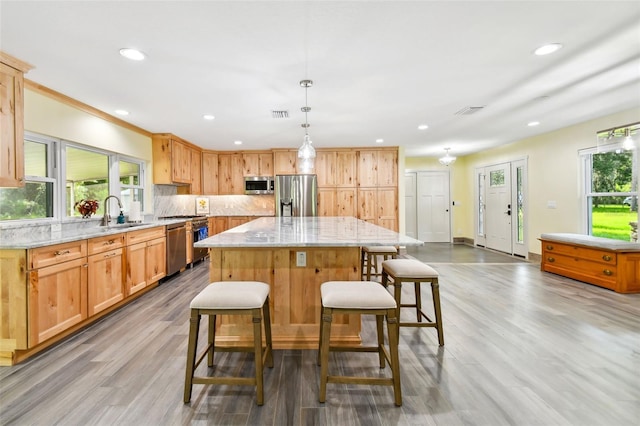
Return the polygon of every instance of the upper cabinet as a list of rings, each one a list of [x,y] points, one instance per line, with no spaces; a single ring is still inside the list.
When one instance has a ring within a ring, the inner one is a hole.
[[[357,179],[358,187],[382,187],[397,186],[398,178],[398,153],[397,148],[392,149],[360,150],[357,156]]]
[[[219,195],[240,195],[244,194],[243,158],[243,155],[239,153],[218,153],[218,191]]]
[[[0,164],[0,187],[19,187],[24,186],[24,101],[23,97],[24,91],[24,81],[23,76],[32,66],[0,51],[0,152],[2,152],[2,160]]]
[[[273,150],[273,161],[274,175],[285,174],[296,174],[297,172],[296,166],[297,154],[297,150]]]
[[[198,195],[201,191],[201,150],[185,141],[171,134],[155,134],[152,136],[153,152],[153,180],[155,184],[172,184],[189,185],[188,191]]]
[[[202,155],[202,195],[218,195],[219,191],[218,185],[219,175],[218,153],[204,151]]]
[[[247,152],[242,154],[243,160],[243,176],[273,176],[273,153],[269,151],[270,152]]]

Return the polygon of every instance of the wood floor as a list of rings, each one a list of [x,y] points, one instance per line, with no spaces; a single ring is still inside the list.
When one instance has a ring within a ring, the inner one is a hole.
[[[640,425],[640,294],[624,295],[539,271],[538,265],[478,249],[443,245],[433,248],[434,262],[427,262],[439,271],[446,346],[438,347],[435,329],[401,328],[400,350],[404,406],[395,408],[391,388],[328,384],[326,404],[318,404],[318,370],[315,350],[275,350],[275,368],[265,370],[265,405],[255,406],[255,393],[251,387],[208,386],[195,385],[191,404],[182,403],[190,299],[207,284],[208,266],[205,262],[165,282],[154,291],[44,353],[17,366],[0,368],[0,425],[10,425],[366,425]],[[381,375],[375,355],[333,353],[330,367],[344,374]],[[216,371],[253,374],[252,354],[219,354]],[[374,320],[363,319],[363,340],[373,341]],[[430,307],[430,290],[423,287],[424,306]],[[406,298],[411,298],[409,286],[405,287]],[[421,258],[429,249],[413,254]]]

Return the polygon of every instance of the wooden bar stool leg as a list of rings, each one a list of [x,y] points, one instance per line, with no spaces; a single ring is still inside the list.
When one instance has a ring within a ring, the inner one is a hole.
[[[190,402],[192,390],[197,347],[197,343],[199,331],[200,315],[198,310],[192,308],[191,312],[189,337],[188,342],[188,350],[186,364],[186,371],[184,395],[184,403]]]
[[[434,305],[434,309],[435,319],[438,336],[439,345],[444,347],[444,336],[442,320],[439,290],[439,284],[437,280],[436,280],[431,283],[432,291],[432,296]]]
[[[395,406],[402,406],[402,395],[400,381],[399,356],[398,350],[399,334],[399,321],[395,314],[397,310],[389,309],[386,314],[387,318],[387,328],[389,339],[389,344],[390,360],[392,372]]]
[[[274,364],[273,359],[273,350],[271,329],[270,318],[269,296],[266,301],[262,309],[263,311],[263,318],[265,331],[266,347],[267,353],[266,364],[269,368],[273,368]]]
[[[257,399],[257,405],[263,405],[264,400],[263,385],[262,339],[262,323],[261,308],[252,309],[253,315],[254,348],[255,358],[255,375]]]
[[[384,319],[382,315],[376,315],[376,319],[377,337],[378,346],[379,362],[380,368],[385,368],[386,362],[384,354],[384,332],[383,321]]]
[[[414,282],[414,286],[415,298],[416,308],[417,322],[422,322],[422,315],[421,294],[421,282]]]
[[[211,367],[213,366],[215,347],[215,333],[216,319],[216,315],[208,315],[209,319],[208,332],[208,346],[209,344],[208,353],[208,366]]]
[[[332,316],[332,309],[322,307],[322,346],[320,347],[321,355],[321,364],[320,362],[321,370],[320,374],[321,376],[319,398],[319,402],[323,403],[326,399],[326,388],[328,377],[328,367],[329,355],[330,339]]]

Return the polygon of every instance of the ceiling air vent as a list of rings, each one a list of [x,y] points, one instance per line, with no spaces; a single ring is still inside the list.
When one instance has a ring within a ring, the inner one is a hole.
[[[272,118],[276,119],[285,118],[289,118],[289,112],[286,110],[272,110],[271,112]]]
[[[469,115],[473,114],[482,110],[485,106],[470,106],[463,108],[455,113],[455,115]]]

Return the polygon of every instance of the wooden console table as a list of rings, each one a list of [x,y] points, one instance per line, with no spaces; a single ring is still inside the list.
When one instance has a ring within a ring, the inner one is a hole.
[[[542,251],[541,270],[553,273],[610,289],[620,293],[640,293],[640,244],[579,234],[561,233],[541,234]]]

